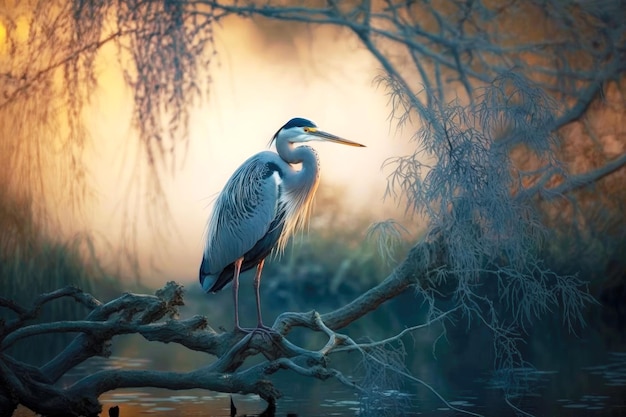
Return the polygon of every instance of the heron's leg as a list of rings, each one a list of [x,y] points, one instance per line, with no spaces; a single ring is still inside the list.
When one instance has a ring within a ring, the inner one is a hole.
[[[258,320],[257,327],[259,329],[271,330],[272,329],[264,325],[262,321],[262,317],[260,301],[260,285],[261,275],[264,264],[264,258],[258,263],[254,281],[254,286],[256,299],[257,315]]]
[[[238,298],[239,278],[241,267],[243,260],[243,256],[242,258],[237,259],[234,264],[235,268],[232,287],[233,289],[234,306],[235,324],[235,330],[243,331],[239,324],[238,302]]]

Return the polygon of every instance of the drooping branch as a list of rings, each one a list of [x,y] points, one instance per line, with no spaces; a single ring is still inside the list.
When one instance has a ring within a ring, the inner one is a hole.
[[[28,94],[29,89],[35,84],[50,73],[55,71],[63,67],[79,57],[87,51],[92,50],[97,50],[112,41],[124,35],[119,31],[108,36],[101,40],[89,44],[83,45],[78,49],[67,54],[57,61],[52,63],[41,69],[36,73],[32,75],[11,92],[5,92],[2,103],[0,101],[0,110],[10,105],[24,94]]]

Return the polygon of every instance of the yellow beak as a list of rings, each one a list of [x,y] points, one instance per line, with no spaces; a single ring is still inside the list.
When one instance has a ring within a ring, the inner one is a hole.
[[[339,137],[329,133],[312,128],[309,128],[307,133],[308,133],[321,139],[324,141],[328,141],[340,144],[357,147],[365,147],[365,145],[345,139]]]

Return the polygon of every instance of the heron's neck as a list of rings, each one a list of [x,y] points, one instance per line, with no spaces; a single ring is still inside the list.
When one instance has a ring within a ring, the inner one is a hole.
[[[284,167],[281,178],[284,193],[281,198],[285,212],[285,225],[277,246],[283,250],[289,237],[296,231],[302,229],[308,220],[313,200],[319,181],[319,168],[317,155],[313,148],[306,146],[297,147],[285,140],[277,140],[276,145],[278,154],[288,167]],[[295,170],[290,164],[302,164],[301,170]]]
[[[283,160],[290,164],[297,164],[301,163],[302,167],[301,171],[308,171],[309,175],[314,173],[316,177],[319,169],[319,161],[315,150],[308,146],[295,146],[294,144],[287,141],[278,141],[276,144],[278,154]]]

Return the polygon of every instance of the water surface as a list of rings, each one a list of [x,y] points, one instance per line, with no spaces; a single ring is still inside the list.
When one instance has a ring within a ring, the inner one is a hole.
[[[381,391],[380,395],[389,399],[391,404],[395,401],[404,403],[406,407],[401,415],[462,416],[461,409],[485,416],[515,416],[515,406],[529,415],[574,417],[626,416],[626,352],[609,352],[604,361],[579,368],[575,382],[571,377],[571,373],[554,370],[519,369],[513,377],[522,382],[514,392],[504,383],[511,375],[496,375],[489,373],[474,376],[468,375],[457,380],[455,385],[433,386],[447,400],[447,404],[423,387],[406,387],[404,391],[393,390]],[[100,397],[105,417],[110,407],[119,406],[121,417],[142,416],[216,416],[230,416],[230,395],[199,390],[173,391],[157,389],[124,389],[106,393]],[[301,417],[326,416],[357,416],[366,414],[362,408],[364,403],[354,391],[334,380],[318,381],[285,372],[272,379],[284,394],[277,404],[275,416],[297,415]],[[93,358],[76,369],[64,382],[99,369],[125,368],[130,369],[149,369],[155,365],[151,359],[112,357],[107,359]],[[231,395],[239,415],[257,415],[264,411],[266,403],[256,395]],[[21,408],[15,413],[15,417],[29,417],[35,414]],[[379,415],[394,415],[387,406]],[[374,410],[369,415],[377,415]]]

